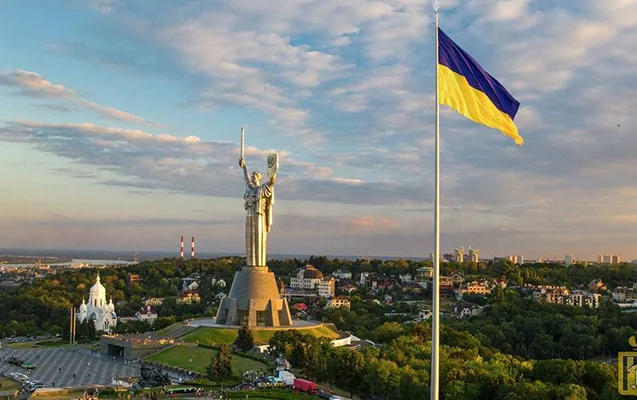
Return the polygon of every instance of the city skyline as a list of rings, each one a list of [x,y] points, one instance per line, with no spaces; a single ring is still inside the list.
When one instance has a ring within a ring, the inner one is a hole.
[[[433,28],[431,5],[407,0],[303,3],[238,1],[231,3],[97,0],[53,2],[0,1],[0,165],[3,171],[1,248],[81,248],[141,251],[174,248],[179,235],[196,236],[200,252],[241,252],[243,248],[243,183],[238,163],[239,128],[245,125],[248,168],[265,170],[265,155],[274,150],[282,155],[275,221],[269,243],[271,254],[319,254],[427,257],[432,250],[433,162]],[[637,47],[630,39],[637,28],[636,2],[599,3],[591,0],[557,6],[549,1],[515,1],[475,0],[442,2],[441,27],[507,87],[522,104],[516,121],[526,142],[520,148],[499,133],[476,125],[442,106],[442,248],[451,251],[461,243],[470,243],[485,255],[523,254],[527,259],[575,254],[576,258],[594,261],[598,254],[620,254],[626,262],[637,258],[633,245],[637,208],[632,200],[637,191],[632,179],[635,117],[631,109],[637,72],[631,67]]]

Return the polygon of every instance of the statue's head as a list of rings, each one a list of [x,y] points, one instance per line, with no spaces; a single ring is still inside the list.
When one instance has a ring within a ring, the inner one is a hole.
[[[254,171],[252,174],[252,181],[257,185],[259,184],[262,178],[262,174],[258,171]]]

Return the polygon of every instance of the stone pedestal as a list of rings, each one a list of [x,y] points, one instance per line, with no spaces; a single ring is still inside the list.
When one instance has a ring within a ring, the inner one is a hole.
[[[238,326],[245,324],[251,327],[263,326],[268,327],[292,327],[292,320],[287,300],[280,297],[274,273],[270,271],[268,267],[252,267],[244,266],[241,271],[236,271],[229,296],[222,300],[217,314],[216,323],[221,325]]]

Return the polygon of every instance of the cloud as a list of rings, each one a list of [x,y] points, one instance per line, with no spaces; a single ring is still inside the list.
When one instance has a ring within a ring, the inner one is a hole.
[[[101,13],[107,14],[112,12],[117,4],[118,6],[119,0],[82,0],[87,2],[85,4]]]
[[[103,116],[113,120],[118,120],[130,123],[149,125],[157,125],[140,117],[114,108],[103,106],[80,97],[77,92],[62,85],[54,84],[37,73],[23,70],[18,70],[13,72],[4,74],[0,74],[0,85],[4,85],[18,88],[20,94],[38,98],[47,98],[65,101],[79,108],[89,109]],[[51,109],[69,112],[73,109],[64,106],[55,105],[47,106]]]
[[[53,97],[57,98],[64,97],[74,97],[78,94],[74,91],[61,85],[56,85],[47,80],[37,73],[23,70],[18,70],[9,74],[0,75],[0,84],[17,87],[21,89],[21,94],[37,97]]]
[[[236,145],[225,142],[203,140],[192,136],[182,137],[166,134],[153,135],[144,131],[100,126],[93,124],[59,124],[28,121],[7,122],[0,129],[0,140],[16,143],[25,143],[40,151],[69,159],[80,165],[95,166],[117,177],[100,180],[101,184],[141,189],[226,197],[236,197],[242,190],[241,173],[236,164],[239,151]],[[331,169],[291,158],[285,151],[279,151],[283,166],[277,187],[277,197],[284,200],[306,200],[354,204],[400,204],[409,202],[420,195],[420,188],[405,183],[389,181],[368,181],[334,176]],[[249,167],[255,168],[254,159],[263,157],[274,150],[249,147],[246,152]],[[77,176],[75,172],[69,174]]]
[[[62,214],[53,213],[48,218],[40,220],[36,222],[42,226],[51,227],[66,227],[71,226],[84,229],[89,228],[111,228],[115,227],[124,228],[149,227],[162,227],[162,228],[174,226],[210,226],[229,225],[237,222],[229,218],[201,219],[179,218],[140,218],[98,219],[76,218]]]
[[[384,218],[379,218],[368,216],[363,216],[350,219],[350,224],[357,228],[394,228],[398,226],[397,222],[393,220]]]
[[[117,71],[169,75],[190,93],[188,99],[201,110],[237,110],[255,114],[268,125],[275,143],[285,143],[277,200],[348,204],[353,207],[388,204],[392,214],[376,214],[357,209],[338,217],[343,232],[355,223],[380,227],[378,217],[396,221],[399,232],[390,242],[399,248],[421,248],[430,222],[415,221],[413,209],[430,216],[433,181],[434,62],[431,13],[425,3],[406,0],[367,0],[304,2],[239,0],[231,2],[176,2],[156,0],[152,11],[121,1],[107,18],[121,34],[109,44],[87,43],[56,44],[59,52],[102,65],[125,67]],[[523,103],[516,119],[526,143],[520,149],[498,133],[472,123],[442,106],[443,237],[450,242],[474,243],[489,253],[550,251],[566,247],[573,252],[607,252],[596,247],[631,246],[627,238],[636,233],[629,223],[637,211],[630,201],[634,179],[637,117],[632,106],[637,95],[637,41],[637,2],[627,0],[607,3],[591,0],[572,2],[509,0],[443,1],[443,29]],[[109,172],[107,177],[88,178],[136,190],[191,193],[209,196],[236,196],[242,189],[236,164],[237,148],[229,144],[170,134],[153,135],[70,124],[11,123],[4,126],[4,137],[74,161],[78,166],[95,165]],[[269,150],[248,147],[249,165],[262,168],[262,158]],[[66,88],[49,83],[41,97]],[[357,231],[372,234],[374,227]]]

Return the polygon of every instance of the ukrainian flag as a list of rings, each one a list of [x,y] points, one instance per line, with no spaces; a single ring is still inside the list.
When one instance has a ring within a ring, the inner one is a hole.
[[[439,102],[457,110],[462,115],[476,122],[501,131],[505,135],[511,137],[517,145],[522,145],[523,141],[513,120],[518,110],[520,103],[494,78],[489,74],[467,53],[455,43],[439,28],[438,91]]]

